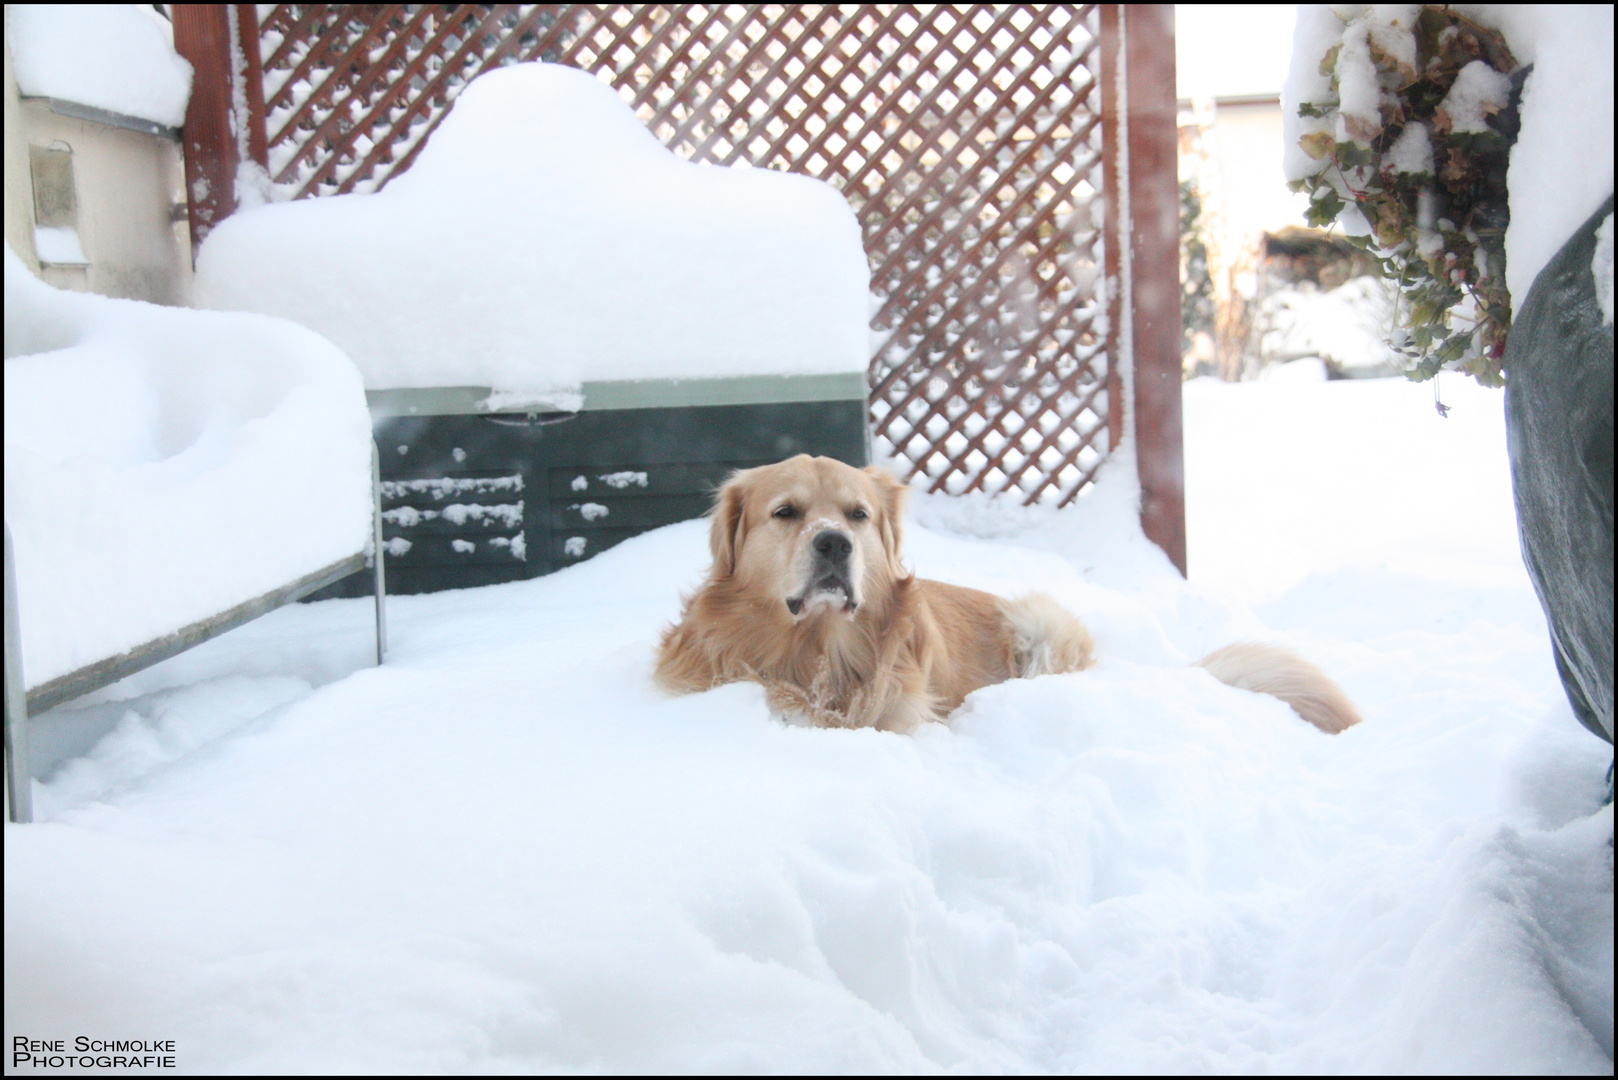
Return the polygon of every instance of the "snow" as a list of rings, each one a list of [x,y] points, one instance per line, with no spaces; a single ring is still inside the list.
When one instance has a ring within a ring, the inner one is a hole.
[[[1512,151],[1508,178],[1512,216],[1506,234],[1508,288],[1520,305],[1540,271],[1614,190],[1613,157],[1614,153],[1613,8],[1609,5],[1547,5],[1503,8],[1501,27],[1519,61],[1536,65],[1525,86],[1521,106],[1522,130]]]
[[[1356,119],[1373,131],[1381,128],[1379,113],[1381,91],[1375,66],[1372,60],[1369,27],[1366,22],[1356,22],[1348,25],[1342,36],[1341,47],[1336,68],[1339,82],[1340,107],[1338,121],[1337,141],[1346,142],[1355,139],[1343,126],[1345,119]]]
[[[528,408],[568,412],[579,412],[585,403],[582,394],[574,390],[554,391],[527,391],[495,391],[480,401],[480,407],[490,411],[512,411]]]
[[[1309,282],[1274,287],[1261,298],[1254,322],[1260,336],[1261,356],[1287,360],[1311,355],[1328,360],[1343,372],[1387,374],[1403,371],[1403,359],[1386,343],[1392,326],[1394,302],[1391,287],[1379,278],[1361,275],[1327,291]]]
[[[624,470],[597,476],[600,481],[615,489],[621,490],[634,485],[644,488],[648,486],[648,476],[644,471]]]
[[[147,5],[115,5],[7,4],[7,44],[10,49],[19,90],[22,94],[61,99],[176,128],[183,126],[191,86],[192,66],[175,52],[167,22],[155,17]]]
[[[405,527],[414,527],[424,522],[442,518],[458,526],[463,525],[469,520],[482,524],[487,519],[507,528],[516,528],[520,526],[523,514],[523,501],[519,500],[513,504],[500,504],[489,506],[478,504],[451,504],[440,510],[420,510],[408,506],[392,508],[383,512],[383,519],[388,523]]]
[[[1426,127],[1421,124],[1410,124],[1405,127],[1386,153],[1385,160],[1394,171],[1402,173],[1433,175],[1435,171],[1433,151]]]
[[[490,537],[487,541],[492,547],[508,547],[513,557],[520,561],[526,561],[526,551],[524,535],[520,532],[510,537]]]
[[[1184,427],[1190,582],[1141,536],[1128,446],[1072,509],[918,495],[905,543],[917,573],[1009,595],[1044,589],[1085,619],[1100,646],[1095,670],[986,688],[917,737],[783,726],[751,684],[669,699],[649,682],[657,637],[708,564],[703,521],[661,528],[544,579],[389,600],[389,663],[375,668],[369,599],[287,607],[36,722],[38,825],[6,827],[6,1036],[173,1039],[186,1072],[921,1072],[1612,1072],[1612,808],[1601,806],[1611,751],[1571,717],[1518,549],[1499,394],[1462,379],[1326,381],[1308,358],[1259,383],[1189,383]],[[586,378],[864,368],[864,265],[849,209],[823,185],[757,170],[700,169],[669,157],[613,95],[582,76],[524,64],[474,82],[412,170],[379,194],[262,206],[216,229],[203,253],[215,298],[256,289],[356,354],[373,385],[487,384],[508,401],[563,401]],[[355,371],[313,333],[253,316],[175,311],[46,291],[7,262],[7,521],[38,505],[67,523],[43,540],[19,537],[19,562],[80,589],[83,565],[121,564],[125,577],[41,610],[24,598],[24,627],[56,621],[70,644],[142,616],[175,624],[215,577],[287,558],[280,523],[352,541],[369,527],[331,462],[361,453],[369,428]],[[1340,680],[1367,720],[1339,737],[1323,737],[1274,700],[1224,687],[1189,662],[1244,637],[1292,646]],[[386,495],[431,495],[429,514],[481,521],[522,484],[517,477],[390,482]],[[203,354],[231,359],[230,409],[207,409],[190,374]],[[168,551],[125,520],[166,505],[186,528]],[[644,483],[631,472],[573,476],[574,493]],[[148,592],[144,613],[105,603],[111,586]],[[248,509],[263,528],[227,530],[214,519]]]
[[[1508,178],[1511,218],[1506,234],[1508,290],[1520,305],[1543,267],[1613,191],[1613,9],[1611,5],[1457,5],[1459,13],[1502,32],[1519,64],[1534,64],[1520,103],[1521,131],[1511,153]],[[1316,174],[1326,163],[1309,158],[1297,144],[1304,135],[1328,129],[1326,120],[1297,117],[1298,103],[1330,100],[1330,79],[1319,72],[1320,60],[1340,40],[1352,60],[1357,42],[1400,31],[1414,7],[1391,5],[1299,5],[1290,72],[1281,92],[1285,133],[1284,170],[1288,181]],[[1445,103],[1460,131],[1481,130],[1482,105],[1504,103],[1504,83],[1474,62],[1465,67]],[[1374,103],[1351,63],[1342,87],[1344,112],[1375,120]],[[1344,229],[1363,228],[1363,218],[1350,206],[1343,214]],[[1396,154],[1396,167],[1405,168],[1414,155]]]
[[[865,371],[868,274],[858,224],[844,199],[831,186],[800,175],[692,165],[665,149],[610,87],[581,71],[557,65],[519,64],[486,73],[467,87],[411,169],[380,192],[266,205],[233,216],[209,234],[198,259],[196,294],[198,306],[279,314],[313,328],[344,349],[361,368],[369,388],[489,385],[502,408],[576,393],[585,380]]]
[[[1329,370],[1324,360],[1317,356],[1305,356],[1300,358],[1283,362],[1273,362],[1261,370],[1259,378],[1266,381],[1277,382],[1323,382],[1329,379]]]
[[[1134,524],[1136,487],[1115,467],[1071,510],[920,495],[905,542],[918,573],[1009,594],[1044,588],[1088,621],[1100,646],[1095,670],[982,689],[952,719],[915,737],[782,726],[752,684],[668,699],[649,683],[656,638],[707,565],[704,522],[662,528],[549,577],[497,587],[391,599],[389,663],[371,667],[368,599],[285,608],[56,715],[103,716],[118,729],[34,789],[44,824],[6,828],[6,1035],[172,1038],[189,1072],[1567,1072],[1612,1073],[1612,809],[1600,807],[1610,749],[1576,724],[1562,695],[1537,602],[1518,558],[1499,393],[1446,378],[1447,421],[1432,410],[1432,385],[1395,381],[1189,383],[1185,427],[1191,582],[1183,581]],[[1227,641],[1254,637],[1292,645],[1340,679],[1367,719],[1340,737],[1323,737],[1274,700],[1227,688],[1187,663]]]
[[[1283,130],[1283,172],[1286,180],[1291,181],[1315,175],[1328,166],[1326,160],[1308,157],[1299,144],[1303,136],[1332,129],[1327,119],[1298,116],[1298,108],[1301,103],[1320,103],[1328,100],[1331,93],[1331,78],[1319,70],[1320,62],[1343,35],[1343,23],[1330,8],[1318,5],[1298,5],[1293,37],[1290,68],[1281,90]]]
[[[429,494],[437,501],[455,495],[519,492],[523,491],[523,480],[521,472],[509,476],[476,478],[432,478],[405,480],[384,480],[380,482],[381,493],[384,499],[398,498],[412,495]]]
[[[33,277],[7,247],[5,280],[5,515],[15,546],[25,677],[30,686],[111,656],[247,601],[361,550],[370,534],[370,421],[357,371],[334,347],[301,327],[259,316],[201,312],[56,290]]]
[[[89,261],[84,254],[76,229],[67,226],[47,227],[35,225],[34,236],[36,253],[42,262],[58,265],[89,265]]]
[[[1273,5],[1221,5],[1181,4],[1175,6],[1176,90],[1179,99],[1200,99],[1277,93],[1286,75],[1288,50],[1294,18],[1291,10]],[[1242,62],[1234,64],[1227,62],[1232,54],[1239,54]]]
[[[1614,300],[1614,269],[1613,214],[1608,214],[1596,232],[1596,248],[1592,256],[1592,275],[1596,283],[1596,295],[1604,317],[1604,322],[1610,326],[1613,322]]]
[[[1491,130],[1486,122],[1486,117],[1502,111],[1508,103],[1510,91],[1510,75],[1497,72],[1483,60],[1474,60],[1461,69],[1440,107],[1449,115],[1455,133],[1483,133]]]

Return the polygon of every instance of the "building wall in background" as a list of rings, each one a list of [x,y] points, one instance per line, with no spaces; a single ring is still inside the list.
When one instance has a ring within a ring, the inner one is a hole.
[[[189,235],[183,212],[185,201],[181,148],[176,136],[122,127],[119,118],[107,114],[105,122],[58,113],[46,99],[20,97],[13,73],[8,32],[4,80],[5,232],[8,245],[47,282],[63,288],[179,306],[189,304],[191,275]],[[42,238],[39,226],[57,231]]]
[[[1247,235],[1305,224],[1306,196],[1288,191],[1282,171],[1282,117],[1279,98],[1264,97],[1247,99],[1216,99],[1212,105],[1211,120],[1212,158],[1220,183],[1224,215],[1229,229]]]
[[[63,204],[62,193],[51,190],[64,181],[62,169],[56,163],[65,152],[75,208],[73,225],[84,260],[52,260],[50,246],[35,243],[44,279],[59,287],[180,306],[189,303],[191,273],[188,225],[173,207],[185,207],[180,144],[177,139],[56,113],[41,99],[21,100],[22,130],[31,159],[34,223],[39,226],[62,228],[53,209]]]
[[[4,164],[4,233],[6,242],[28,267],[36,272],[39,268],[33,245],[33,201],[27,140],[21,136],[22,120],[20,100],[9,45],[9,4],[7,10],[8,44],[4,51],[3,99]]]
[[[1253,357],[1247,355],[1252,336],[1246,309],[1257,293],[1259,264],[1265,234],[1304,224],[1308,198],[1287,190],[1281,164],[1283,131],[1279,95],[1257,94],[1239,97],[1182,99],[1179,110],[1180,180],[1194,185],[1202,204],[1199,231],[1207,250],[1207,264],[1217,317],[1205,340],[1195,340],[1186,358],[1187,372],[1215,370],[1231,380],[1252,368]]]

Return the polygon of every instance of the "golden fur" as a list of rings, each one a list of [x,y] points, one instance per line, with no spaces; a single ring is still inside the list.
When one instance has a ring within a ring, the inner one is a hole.
[[[720,490],[710,524],[711,571],[662,640],[655,678],[664,688],[681,694],[745,679],[763,684],[774,711],[803,716],[819,726],[866,727],[905,732],[928,720],[943,720],[974,690],[1012,678],[1083,670],[1093,663],[1092,639],[1081,623],[1043,593],[1008,601],[974,589],[914,578],[900,563],[905,487],[881,469],[852,467],[829,458],[801,455],[774,465],[739,471]],[[1221,681],[1282,697],[1323,730],[1336,731],[1358,720],[1346,698],[1319,670],[1272,646],[1232,646],[1201,661]]]

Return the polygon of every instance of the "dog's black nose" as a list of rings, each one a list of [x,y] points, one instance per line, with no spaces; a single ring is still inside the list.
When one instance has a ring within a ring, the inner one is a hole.
[[[813,541],[814,550],[823,557],[834,563],[845,563],[852,550],[852,543],[846,534],[835,530],[825,530],[816,535]]]

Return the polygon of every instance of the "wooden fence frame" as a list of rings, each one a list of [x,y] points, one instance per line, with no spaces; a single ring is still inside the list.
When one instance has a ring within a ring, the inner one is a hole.
[[[1104,114],[1123,117],[1123,123],[1104,125],[1103,137],[1109,144],[1109,220],[1127,224],[1127,237],[1107,247],[1108,277],[1121,285],[1109,296],[1113,326],[1128,329],[1130,338],[1118,344],[1132,356],[1133,395],[1129,405],[1141,492],[1141,521],[1144,534],[1164,551],[1183,576],[1187,566],[1183,460],[1181,319],[1174,15],[1173,5],[1104,5],[1102,12]],[[1114,421],[1113,447],[1123,438],[1122,418]],[[1121,386],[1114,400],[1124,400]],[[1119,96],[1127,103],[1120,114]]]
[[[1132,433],[1140,484],[1142,529],[1184,575],[1186,566],[1181,405],[1180,309],[1173,5],[1100,5],[1100,74],[1104,120],[1102,130],[1107,236],[1105,274],[1116,286],[1109,292],[1108,443],[1113,452]],[[193,251],[211,228],[237,208],[236,178],[244,159],[268,167],[257,5],[173,5],[176,49],[192,63],[196,73],[183,134]],[[253,45],[233,53],[232,39]]]

